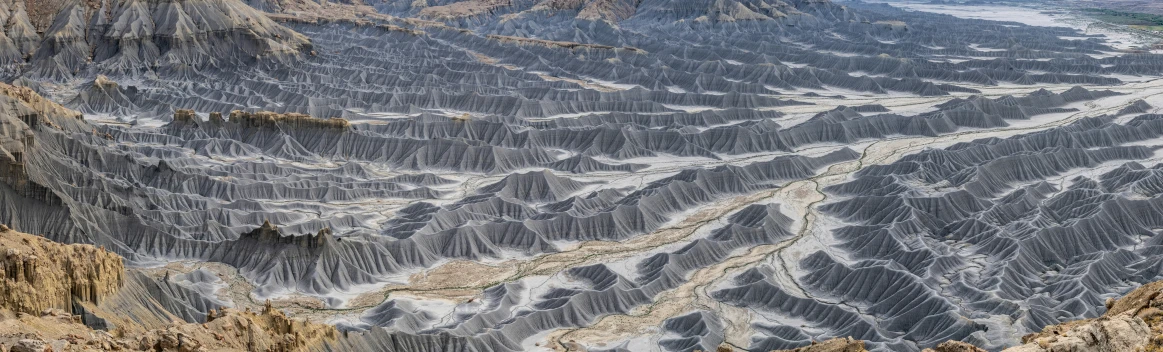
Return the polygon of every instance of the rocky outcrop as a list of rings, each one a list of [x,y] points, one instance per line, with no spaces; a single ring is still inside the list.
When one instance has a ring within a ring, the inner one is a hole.
[[[177,324],[164,329],[152,330],[139,337],[137,348],[144,350],[205,350],[209,351],[234,350],[283,352],[302,351],[315,344],[338,337],[338,332],[331,326],[292,319],[268,304],[261,312],[227,310],[213,313],[205,324]]]
[[[316,128],[327,129],[346,130],[350,128],[350,123],[346,120],[341,118],[319,119],[306,114],[290,113],[282,114],[265,111],[252,113],[236,110],[230,113],[229,118],[229,122],[235,123],[245,127],[268,128],[290,127],[296,129],[301,129]]]
[[[125,333],[117,330],[113,333],[94,329],[81,323],[81,317],[58,310],[48,310],[40,314],[14,314],[10,311],[0,309],[0,348],[12,351],[155,351],[258,351],[281,352],[304,351],[324,341],[338,338],[337,330],[327,325],[311,323],[289,318],[284,313],[268,307],[259,312],[226,310],[215,314],[214,320],[204,323],[174,322],[164,327],[143,332]]]
[[[789,350],[771,351],[774,352],[866,352],[865,345],[863,341],[853,339],[849,337],[847,338],[837,338],[828,340],[803,347]]]
[[[1141,286],[1118,300],[1110,299],[1106,302],[1108,311],[1099,318],[1067,322],[1046,327],[1040,332],[1027,335],[1022,338],[1023,345],[1004,350],[1004,352],[1090,351],[1159,351],[1163,349],[1163,319],[1163,280]]]
[[[330,242],[335,241],[330,229],[325,228],[319,231],[315,234],[291,235],[286,235],[280,232],[279,229],[268,221],[264,221],[262,226],[251,231],[241,235],[239,241],[257,243],[260,247],[280,245],[288,245],[309,250],[318,250]]]
[[[1046,352],[1069,351],[1105,352],[1132,351],[1154,352],[1163,351],[1163,281],[1156,281],[1139,287],[1119,299],[1108,299],[1106,305],[1107,312],[1098,318],[1072,321],[1045,327],[1039,332],[1022,336],[1022,345],[1005,349],[1001,352]],[[933,348],[926,349],[922,352],[984,352],[985,350],[968,343],[959,341],[947,341]]]
[[[121,256],[89,245],[63,245],[51,242],[43,238],[14,231],[6,227],[0,227],[0,248],[4,248],[0,260],[0,306],[18,313],[37,314],[49,309],[71,310],[75,302],[100,303],[103,299],[116,292],[123,283],[124,267]]]
[[[31,88],[0,83],[0,99],[7,101],[0,105],[4,110],[5,115],[18,117],[29,125],[34,126],[41,122],[56,125],[64,124],[62,120],[83,120],[83,115],[60,104],[44,97]],[[8,99],[21,106],[12,106],[17,104],[7,103]]]
[[[959,341],[946,341],[933,348],[923,350],[923,352],[986,352],[986,350],[965,342]]]
[[[1009,352],[1089,351],[1103,352],[1128,351],[1136,351],[1146,346],[1150,341],[1152,329],[1139,317],[1127,315],[1106,316],[1092,320],[1066,323],[1048,327],[1040,333],[1033,334],[1023,338],[1024,345],[1003,350]]]
[[[137,351],[302,351],[320,343],[338,338],[338,332],[334,327],[291,318],[268,304],[260,311],[212,308],[200,319],[178,311],[181,307],[201,305],[196,302],[171,302],[179,297],[156,292],[179,289],[148,286],[169,284],[170,276],[157,280],[123,266],[121,257],[102,248],[80,244],[60,244],[40,237],[18,232],[2,226],[0,230],[0,278],[0,348],[15,351],[71,350],[86,351],[126,350]],[[94,322],[97,328],[110,328],[111,333],[94,328]]]

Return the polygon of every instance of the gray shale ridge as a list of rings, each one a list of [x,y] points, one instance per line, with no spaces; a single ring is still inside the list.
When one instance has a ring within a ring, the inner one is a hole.
[[[919,351],[955,339],[995,351],[1022,344],[1022,336],[1051,325],[1103,315],[1105,301],[1163,277],[1163,162],[1156,156],[1163,141],[1163,56],[1119,49],[1106,38],[1069,28],[969,19],[855,1],[801,0],[376,0],[341,2],[243,0],[0,0],[0,224],[58,242],[92,244],[121,255],[130,269],[116,301],[74,307],[88,327],[113,331],[124,321],[101,318],[147,301],[182,322],[210,322],[213,309],[279,309],[289,316],[332,325],[344,333],[287,349],[327,351],[689,351],[794,349],[837,337],[863,340],[868,351]]]

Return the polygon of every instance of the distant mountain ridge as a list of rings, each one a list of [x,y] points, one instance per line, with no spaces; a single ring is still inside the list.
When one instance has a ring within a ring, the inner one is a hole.
[[[269,19],[262,13],[237,0],[100,0],[48,2],[15,0],[0,1],[0,23],[4,24],[0,39],[0,72],[9,77],[24,75],[39,79],[61,81],[88,76],[93,73],[134,75],[152,71],[181,71],[210,66],[234,65],[264,59],[284,60],[310,51],[310,41],[305,37]]]
[[[397,16],[411,16],[442,21],[468,21],[472,22],[509,21],[541,16],[589,21],[603,21],[617,23],[628,20],[663,20],[672,21],[687,20],[705,22],[763,21],[776,20],[805,15],[811,15],[821,10],[833,11],[844,7],[827,0],[696,0],[684,1],[662,0],[465,0],[461,1],[431,0],[408,1],[390,0],[379,3],[371,2],[367,4]]]

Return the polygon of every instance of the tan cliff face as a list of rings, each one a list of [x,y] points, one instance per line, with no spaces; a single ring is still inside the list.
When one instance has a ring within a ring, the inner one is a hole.
[[[863,341],[853,339],[849,337],[850,338],[840,338],[832,339],[817,343],[807,346],[791,350],[779,351],[772,351],[775,352],[866,352],[865,345]]]
[[[836,338],[818,342],[814,342],[810,345],[794,349],[786,350],[774,350],[769,352],[867,352],[864,341],[848,338]],[[736,350],[725,344],[719,346],[715,352],[733,352]],[[695,352],[713,352],[707,351],[695,350]]]
[[[1081,351],[1163,351],[1163,280],[1141,286],[1118,300],[1108,300],[1106,304],[1108,311],[1099,318],[1068,322],[1046,327],[1040,332],[1027,335],[1022,338],[1024,345],[1004,350],[1007,352]]]
[[[175,324],[164,329],[156,329],[137,336],[138,348],[146,350],[181,350],[180,346],[199,346],[190,350],[222,351],[227,350],[288,352],[306,350],[325,341],[337,339],[338,333],[333,327],[289,318],[283,313],[268,305],[260,312],[228,310],[212,313],[205,324]]]
[[[319,119],[309,115],[293,113],[282,114],[264,111],[252,113],[237,110],[231,112],[229,116],[229,122],[236,123],[246,127],[269,128],[276,128],[280,126],[289,126],[296,129],[303,128],[318,128],[342,130],[346,130],[350,128],[350,124],[347,120],[340,118]]]
[[[49,309],[71,310],[74,301],[98,303],[118,290],[123,282],[124,265],[120,256],[89,245],[62,245],[40,237],[19,233],[4,227],[0,229],[0,246],[3,256],[0,260],[0,276],[4,277],[0,285],[0,306],[18,313],[37,314]]]
[[[83,117],[79,112],[65,107],[60,104],[49,99],[45,98],[29,88],[15,86],[4,83],[0,83],[0,96],[17,101],[28,107],[31,111],[41,115],[45,118],[61,119],[71,117],[80,121]],[[106,80],[101,82],[107,84],[111,83]]]
[[[1154,352],[1163,351],[1163,280],[1141,286],[1119,299],[1109,299],[1106,304],[1107,311],[1102,317],[1067,322],[1045,327],[1042,331],[1026,335],[1022,339],[1023,344],[1003,350],[1003,352],[1036,352],[1069,351],[1119,352],[1126,351]],[[967,343],[955,341],[949,341],[924,352],[984,352],[984,350]]]
[[[338,337],[338,331],[332,326],[291,318],[268,304],[260,311],[241,311],[225,308],[210,311],[204,323],[183,321],[153,300],[142,286],[150,284],[130,279],[134,269],[127,271],[120,256],[104,249],[90,245],[56,243],[38,236],[18,232],[0,224],[0,272],[0,350],[47,347],[53,350],[102,351],[112,350],[155,351],[303,351]],[[110,331],[96,330],[82,324],[82,316],[70,313],[78,307],[84,307],[85,312],[116,326]]]
[[[947,341],[940,344],[934,348],[925,350],[922,352],[987,352],[987,351],[971,344],[959,341]]]
[[[224,119],[221,113],[215,112],[210,113],[207,123],[211,126],[220,126],[227,121],[245,128],[262,128],[277,129],[281,128],[302,129],[321,129],[339,131],[346,131],[352,127],[346,119],[333,117],[326,119],[317,118],[306,114],[290,113],[285,114],[266,111],[252,112],[245,112],[237,109],[229,114],[228,120]],[[175,111],[173,118],[175,122],[187,125],[201,126],[205,123],[197,116],[193,110],[181,109]]]

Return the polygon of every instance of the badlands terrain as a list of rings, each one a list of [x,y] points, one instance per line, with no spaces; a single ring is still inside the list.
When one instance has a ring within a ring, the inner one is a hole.
[[[813,0],[249,0],[0,0],[0,224],[4,280],[0,285],[0,346],[31,350],[449,351],[1050,351],[1154,351],[1163,347],[1163,285],[1163,224],[1163,56],[1140,30],[1099,20],[1073,7],[1035,8],[1028,4],[932,4]]]

